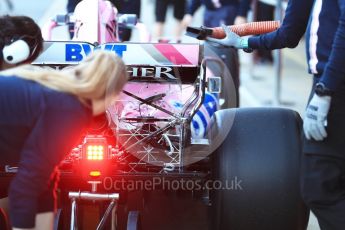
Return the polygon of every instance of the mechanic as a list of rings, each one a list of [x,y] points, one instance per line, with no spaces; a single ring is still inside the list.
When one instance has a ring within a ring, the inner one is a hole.
[[[245,4],[239,4],[240,0],[190,0],[187,5],[187,12],[183,19],[182,23],[185,28],[192,23],[193,16],[196,11],[201,5],[205,5],[204,22],[205,27],[217,27],[224,23],[231,26],[234,22],[235,18],[238,14],[245,14],[241,12],[246,12]],[[225,49],[223,47],[211,46],[207,46],[206,50],[210,50],[214,53],[225,62],[230,73],[235,87],[236,95],[235,99],[237,108],[239,105],[240,99],[239,95],[240,77],[240,70],[239,59],[237,50],[231,48]],[[222,58],[227,57],[227,60]]]
[[[0,165],[18,165],[18,170],[9,187],[9,210],[11,223],[14,229],[52,229],[55,204],[55,186],[58,175],[56,170],[59,163],[79,139],[84,129],[90,124],[92,116],[103,114],[106,108],[121,90],[127,79],[126,68],[122,60],[112,52],[99,50],[94,52],[78,65],[71,68],[60,71],[25,65],[0,72],[0,152],[1,156]]]
[[[289,0],[282,27],[276,31],[259,37],[241,38],[227,29],[227,38],[220,40],[209,39],[224,45],[243,49],[263,47],[269,49],[288,47],[295,47],[304,33],[309,18],[306,40],[307,44],[307,55],[310,73],[314,75],[314,83],[305,115],[303,127],[304,131],[304,138],[302,170],[302,193],[304,200],[316,216],[322,230],[336,230],[345,229],[345,119],[345,11],[345,0],[330,0],[326,1],[318,0]]]
[[[25,16],[10,16],[6,15],[0,17],[0,70],[2,70],[17,66],[21,64],[28,63],[32,62],[38,56],[42,49],[43,45],[43,41],[41,33],[39,26],[30,18]],[[9,226],[9,223],[2,223],[1,220],[6,222],[8,213],[8,193],[9,181],[7,177],[1,177],[0,184],[0,212],[4,218],[1,218],[0,225],[5,227],[5,225]],[[3,60],[3,54],[7,52],[7,53],[16,48],[21,50],[18,57],[17,55],[15,60]],[[26,41],[23,43],[14,41],[19,40]],[[0,170],[0,172],[3,171],[3,166]],[[25,47],[25,42],[29,46]],[[24,44],[24,50],[22,45]],[[4,48],[6,44],[6,50]]]
[[[239,13],[235,19],[234,24],[237,25],[245,23],[247,23],[247,15],[251,7],[252,4],[253,6],[253,15],[254,21],[269,21],[274,20],[274,16],[275,6],[273,5],[267,4],[261,1],[257,0],[241,0],[239,9],[240,7]],[[253,59],[254,63],[259,64],[273,64],[273,55],[271,50],[263,49],[259,49],[254,50],[256,51],[253,54]]]
[[[155,5],[155,14],[156,20],[155,31],[155,35],[157,39],[161,39],[163,35],[165,22],[166,15],[169,5],[172,5],[174,8],[174,17],[177,21],[177,24],[175,28],[175,38],[177,42],[180,42],[181,36],[184,28],[182,24],[182,20],[185,14],[185,9],[186,1],[184,0],[156,0]]]
[[[232,25],[238,13],[244,14],[245,8],[239,8],[239,0],[190,0],[187,5],[187,10],[186,14],[183,19],[183,25],[188,26],[191,24],[194,14],[201,5],[205,5],[204,20],[204,25],[208,27],[215,27],[219,26],[223,23],[227,25]]]

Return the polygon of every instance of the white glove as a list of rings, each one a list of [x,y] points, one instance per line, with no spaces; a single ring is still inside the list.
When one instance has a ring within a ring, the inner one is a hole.
[[[206,37],[206,40],[209,41],[220,44],[225,46],[232,47],[239,49],[245,49],[249,48],[248,45],[248,39],[246,38],[242,38],[238,35],[235,33],[231,31],[229,27],[223,24],[222,27],[226,34],[226,37],[222,39],[217,39],[209,37]]]
[[[331,96],[322,96],[322,97],[315,94],[314,95],[309,104],[307,107],[304,119],[303,127],[305,136],[309,140],[312,138],[316,140],[317,141],[321,141],[328,136],[325,127],[326,125],[327,127],[327,116],[330,108],[331,100]]]

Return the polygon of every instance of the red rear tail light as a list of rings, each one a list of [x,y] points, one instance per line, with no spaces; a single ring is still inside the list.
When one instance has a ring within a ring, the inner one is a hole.
[[[108,145],[107,139],[103,136],[97,135],[98,136],[92,135],[87,135],[84,139],[82,146],[82,155],[78,169],[79,169],[82,175],[83,179],[87,181],[92,180],[100,180],[104,177],[109,173],[111,161],[110,162],[111,156],[111,146]]]
[[[86,159],[89,160],[103,160],[104,158],[104,153],[105,147],[102,145],[87,145],[86,150]]]
[[[83,159],[93,161],[101,161],[109,158],[108,147],[106,138],[105,138],[101,136],[88,136],[84,138],[83,148]]]

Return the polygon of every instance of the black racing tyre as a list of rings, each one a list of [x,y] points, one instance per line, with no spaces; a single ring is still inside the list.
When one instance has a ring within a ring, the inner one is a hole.
[[[141,230],[141,226],[140,215],[139,211],[131,211],[128,213],[127,226],[127,230]]]
[[[224,129],[224,121],[234,120],[229,133],[224,133],[225,139],[219,147],[212,155],[212,182],[216,181],[216,188],[210,191],[211,206],[210,210],[211,224],[210,229],[243,230],[305,230],[308,222],[309,213],[300,196],[299,174],[300,168],[301,146],[300,136],[301,128],[301,120],[298,113],[287,109],[269,108],[245,108],[240,109],[230,109],[218,111],[213,118],[211,131],[213,135],[221,133]],[[219,190],[220,182],[223,188]]]

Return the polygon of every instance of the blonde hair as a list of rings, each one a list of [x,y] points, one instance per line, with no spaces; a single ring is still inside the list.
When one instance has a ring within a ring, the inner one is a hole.
[[[26,65],[14,68],[4,71],[0,74],[5,75],[12,75],[37,82],[47,87],[55,90],[72,94],[78,97],[83,102],[94,99],[102,99],[111,96],[117,96],[121,91],[128,78],[124,62],[113,52],[108,51],[96,50],[81,62],[77,65],[70,68],[59,71],[58,70],[48,69],[30,65]]]

